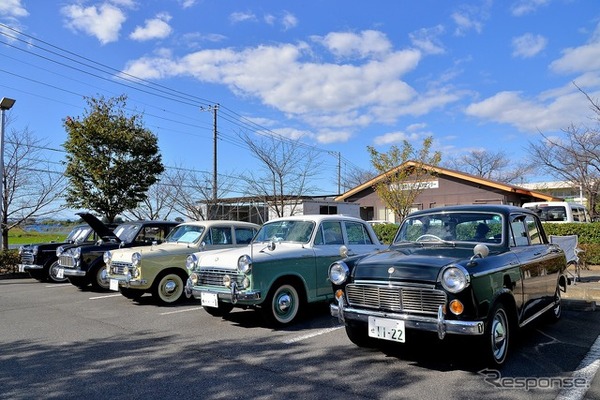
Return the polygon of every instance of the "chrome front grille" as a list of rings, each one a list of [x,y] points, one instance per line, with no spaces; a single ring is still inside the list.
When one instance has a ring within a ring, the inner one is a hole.
[[[244,275],[234,271],[222,269],[202,268],[198,274],[199,278],[196,286],[223,286],[223,276],[228,275],[233,282],[234,280],[237,284],[241,284],[244,277]]]
[[[24,251],[23,252],[20,259],[22,264],[33,264],[35,260],[35,257],[33,253],[32,252]]]
[[[113,261],[111,264],[111,272],[112,274],[121,275],[125,275],[125,268],[127,268],[130,272],[132,268],[132,264],[128,262],[118,262]]]
[[[58,257],[59,264],[60,266],[70,268],[74,268],[75,266],[75,261],[73,257],[66,255],[62,255]]]
[[[365,284],[351,284],[346,287],[346,291],[348,302],[352,306],[364,307],[399,312],[411,312],[431,314],[436,314],[440,305],[445,305],[447,300],[446,294],[444,291],[428,288],[397,286],[369,285]]]

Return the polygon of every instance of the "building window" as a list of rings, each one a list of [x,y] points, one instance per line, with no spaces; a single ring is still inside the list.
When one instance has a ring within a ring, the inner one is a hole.
[[[323,215],[328,215],[337,214],[338,212],[337,210],[337,206],[320,205],[320,214]]]

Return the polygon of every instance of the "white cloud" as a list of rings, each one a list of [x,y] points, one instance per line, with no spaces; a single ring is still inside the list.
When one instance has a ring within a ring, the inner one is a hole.
[[[547,39],[541,35],[536,35],[529,33],[523,35],[512,39],[513,53],[512,52],[513,57],[529,58],[533,57],[545,49],[547,45]]]
[[[464,36],[469,31],[473,30],[477,33],[481,33],[483,29],[484,23],[489,17],[489,10],[492,5],[492,0],[484,0],[476,6],[464,4],[456,11],[451,14],[451,18],[456,25],[455,31],[455,35],[460,36]]]
[[[404,75],[416,69],[422,57],[422,53],[416,49],[393,50],[387,38],[379,32],[366,31],[360,34],[329,34],[322,40],[335,55],[360,55],[359,61],[333,63],[322,61],[323,54],[316,60],[312,57],[316,52],[306,43],[266,45],[238,50],[232,48],[218,49],[205,49],[190,53],[182,57],[175,57],[169,53],[161,55],[157,54],[131,61],[126,67],[125,72],[144,79],[159,79],[177,76],[191,76],[202,82],[226,85],[233,92],[241,96],[257,98],[263,103],[286,114],[289,118],[298,118],[316,129],[336,132],[351,131],[375,122],[394,123],[401,115],[421,115],[458,100],[462,95],[440,85],[421,94],[403,79]],[[326,136],[318,136],[316,140],[327,140]]]
[[[400,131],[395,131],[397,132],[392,132],[384,134],[385,135],[376,136],[373,141],[375,145],[389,145],[401,143],[405,141],[416,141],[420,139],[421,135],[417,133],[408,133]]]
[[[469,105],[466,109],[466,114],[490,121],[512,125],[522,132],[535,133],[539,131],[554,131],[562,129],[569,125],[572,121],[585,119],[588,108],[585,97],[573,87],[571,91],[559,97],[530,99],[524,98],[521,93],[505,91],[497,94],[480,102]]]
[[[252,13],[248,12],[235,12],[231,14],[229,18],[232,23],[236,23],[250,21],[257,21],[257,20],[256,16]]]
[[[438,25],[432,28],[423,28],[409,34],[410,39],[414,46],[420,49],[427,54],[441,54],[445,52],[444,48],[439,39],[439,36],[444,33],[444,26]]]
[[[150,19],[145,21],[145,25],[136,27],[134,31],[130,34],[130,38],[134,40],[143,41],[155,39],[161,39],[167,37],[172,33],[172,29],[168,22],[171,20],[171,16],[167,13],[161,13],[156,16],[156,18]]]
[[[600,70],[600,24],[598,24],[596,30],[591,37],[589,43],[578,47],[565,49],[561,58],[551,62],[550,69],[557,73],[576,73],[590,71],[596,71]]]
[[[180,3],[183,9],[186,9],[191,7],[195,5],[196,4],[196,0],[179,0]]]
[[[285,30],[288,30],[297,26],[298,22],[297,18],[292,14],[288,12],[286,12],[283,17],[282,19],[282,23],[284,27]]]
[[[12,18],[19,18],[26,17],[30,14],[26,9],[21,3],[21,0],[2,0],[0,3],[0,16]]]
[[[392,50],[392,45],[383,32],[371,30],[366,30],[358,34],[349,32],[338,32],[330,33],[323,37],[315,36],[311,39],[322,44],[332,53],[338,57],[352,57],[357,56],[362,58],[366,58],[375,55],[387,54]]]
[[[526,15],[535,12],[539,8],[543,6],[548,4],[551,0],[517,0],[511,7],[511,11],[513,15],[518,17]]]
[[[61,10],[62,14],[66,17],[66,26],[76,32],[80,31],[97,38],[103,45],[118,40],[120,30],[126,18],[125,14],[118,8],[107,3],[97,6],[84,7],[77,5],[64,6]]]

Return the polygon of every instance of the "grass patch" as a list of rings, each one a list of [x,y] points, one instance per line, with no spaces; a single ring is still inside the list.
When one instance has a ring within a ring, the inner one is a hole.
[[[68,233],[47,232],[25,231],[22,229],[17,227],[9,230],[9,236],[8,240],[9,246],[15,245],[16,246],[26,244],[38,243],[59,242],[63,242],[66,238]]]

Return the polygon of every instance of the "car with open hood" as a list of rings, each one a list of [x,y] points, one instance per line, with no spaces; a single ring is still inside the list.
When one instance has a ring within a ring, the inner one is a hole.
[[[201,301],[203,308],[212,316],[224,316],[234,308],[258,308],[271,325],[280,326],[292,323],[301,312],[307,303],[325,302],[333,298],[327,278],[327,268],[334,260],[347,255],[361,254],[383,248],[370,225],[361,219],[342,215],[305,215],[279,218],[265,222],[249,246],[234,249],[193,253],[187,260],[187,267],[191,272],[186,285],[186,291]]]
[[[103,257],[105,251],[120,248],[138,246],[149,246],[155,243],[161,243],[168,234],[179,223],[172,221],[134,221],[121,223],[113,231],[101,221],[90,213],[80,213],[81,218],[91,226],[100,235],[100,240],[92,244],[75,244],[58,247],[57,252],[59,268],[57,273],[58,277],[67,277],[70,283],[81,288],[91,285],[95,290],[109,290],[109,283],[106,274],[106,267]]]
[[[189,275],[185,265],[186,258],[190,253],[244,246],[248,245],[259,229],[259,225],[247,222],[224,220],[207,220],[182,223],[174,228],[165,239],[163,243],[149,246],[140,246],[110,250],[104,253],[104,261],[107,266],[107,277],[110,282],[110,289],[121,292],[125,297],[135,300],[140,298],[145,293],[150,292],[161,305],[176,303],[184,297],[184,286]]]
[[[329,269],[329,277],[336,300],[330,305],[331,314],[344,323],[348,338],[358,346],[369,346],[386,340],[410,346],[410,336],[422,332],[434,332],[433,339],[442,340],[448,335],[472,337],[477,350],[492,366],[500,366],[505,362],[517,330],[543,317],[555,321],[561,317],[561,294],[570,282],[564,273],[566,264],[565,253],[556,245],[549,243],[537,214],[524,208],[505,205],[466,205],[434,208],[411,213],[402,223],[388,250],[334,262]]]

